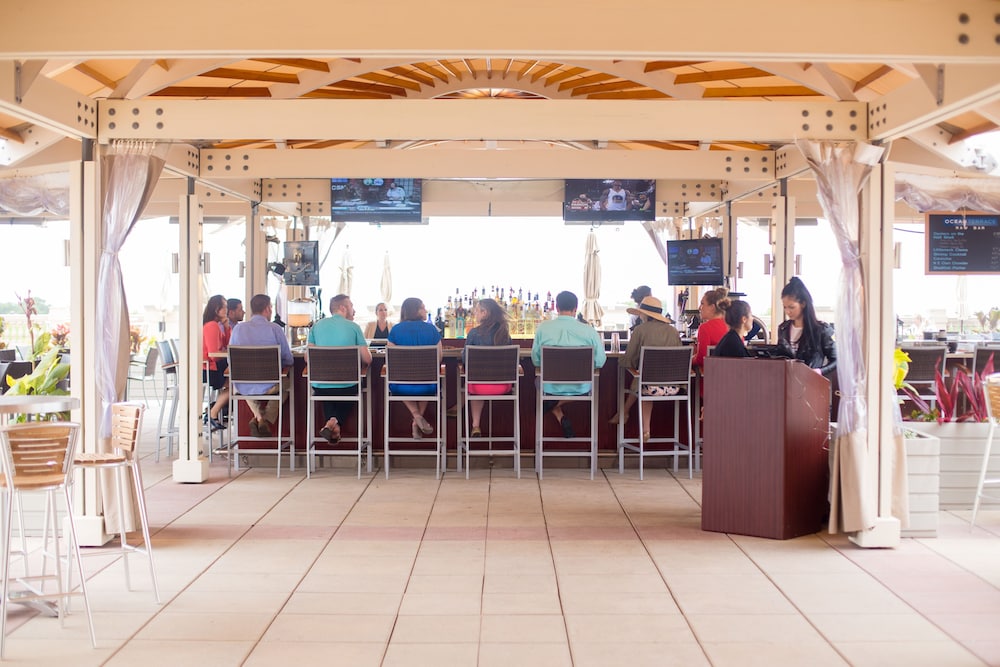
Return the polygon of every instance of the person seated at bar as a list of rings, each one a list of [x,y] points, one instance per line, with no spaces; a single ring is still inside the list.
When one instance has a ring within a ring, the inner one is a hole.
[[[260,346],[278,345],[280,349],[281,364],[283,369],[291,368],[295,362],[283,329],[278,325],[270,321],[274,311],[270,296],[258,293],[251,298],[251,319],[238,324],[232,331],[229,344],[233,346],[241,345]],[[278,401],[258,401],[250,400],[248,404],[254,416],[249,422],[249,432],[252,437],[270,437],[273,433],[272,428],[279,409]],[[242,394],[248,395],[281,394],[283,403],[287,398],[290,385],[284,380],[279,384],[268,387],[252,384],[237,384],[236,389]]]
[[[532,349],[532,360],[536,367],[541,366],[541,351],[543,346],[557,346],[566,347],[589,346],[594,347],[594,368],[602,368],[606,360],[606,352],[601,334],[591,326],[577,320],[578,297],[573,292],[562,291],[556,297],[557,318],[539,323],[537,327]],[[576,436],[571,422],[561,408],[567,402],[553,400],[544,402],[545,412],[551,412],[559,423],[565,438],[572,438]],[[544,388],[547,393],[563,395],[583,395],[591,390],[591,384],[555,383],[547,383]]]
[[[227,360],[213,357],[209,354],[223,352],[227,350],[231,335],[226,297],[218,294],[210,298],[203,312],[203,332],[202,336],[203,358],[207,368],[207,373],[203,380],[208,382],[211,387],[218,392],[216,400],[210,409],[207,417],[213,431],[225,429],[219,418],[220,414],[226,407],[229,399],[228,382],[225,374],[228,364]]]
[[[505,310],[493,299],[487,298],[478,301],[473,311],[479,325],[470,330],[466,337],[465,347],[476,345],[499,346],[511,344],[508,316]],[[470,383],[467,389],[470,395],[500,395],[508,393],[512,387],[509,383]],[[484,405],[482,400],[470,400],[471,437],[481,437],[480,421]],[[463,362],[465,357],[463,350]]]
[[[229,318],[230,328],[234,327],[239,323],[243,321],[245,316],[245,312],[242,301],[237,298],[230,298],[227,300],[228,320]]]
[[[754,322],[749,303],[741,300],[733,300],[725,312],[724,319],[729,329],[712,351],[711,356],[716,357],[728,357],[743,358],[752,356],[746,346],[745,336],[753,328]]]
[[[621,367],[634,371],[638,371],[642,347],[677,347],[682,346],[680,335],[676,328],[669,323],[667,316],[663,313],[662,302],[653,296],[646,296],[641,299],[638,308],[628,308],[626,312],[640,319],[632,332],[624,356],[620,361]],[[632,387],[632,392],[627,393],[622,414],[617,413],[609,420],[610,424],[626,423],[632,407],[638,399],[636,394],[639,384],[639,379],[636,375]],[[653,405],[651,401],[643,404],[643,424],[649,425]]]
[[[728,289],[724,287],[708,290],[702,297],[698,311],[702,323],[697,330],[697,350],[692,361],[692,367],[701,367],[710,347],[717,345],[729,329],[724,318],[725,313],[732,301],[728,296]]]
[[[793,276],[780,293],[786,320],[778,326],[778,344],[780,352],[790,358],[801,360],[824,376],[832,374],[835,370],[837,360],[833,326],[817,318],[811,295],[801,279]]]
[[[388,336],[387,346],[414,346],[437,345],[439,361],[442,353],[442,348],[440,332],[435,326],[427,321],[427,311],[423,301],[418,298],[411,297],[404,300],[400,309],[400,322],[392,327]],[[424,416],[429,401],[405,400],[403,402],[413,416],[412,434],[415,439],[433,433],[433,428]],[[395,385],[390,385],[390,391],[395,394],[419,396],[433,395],[437,390],[437,384],[417,385]]]
[[[309,345],[320,346],[360,346],[361,359],[364,366],[370,365],[373,357],[359,325],[354,322],[355,310],[350,297],[345,294],[339,294],[330,299],[329,308],[332,317],[320,319],[311,327],[307,341]],[[341,425],[345,423],[353,403],[349,401],[322,401],[325,421],[318,434],[332,444],[339,442],[341,435]],[[351,395],[357,394],[357,384],[324,383],[313,384],[315,394],[324,396]]]
[[[641,285],[632,290],[631,295],[631,298],[638,308],[644,298],[651,295],[651,288],[645,285]],[[636,310],[631,308],[626,311],[631,314],[629,320],[629,330],[631,331],[643,321],[639,315],[633,314]]]
[[[388,308],[384,301],[377,304],[375,311],[377,320],[367,323],[364,333],[364,337],[369,340],[376,339],[387,339],[393,324],[387,320]]]

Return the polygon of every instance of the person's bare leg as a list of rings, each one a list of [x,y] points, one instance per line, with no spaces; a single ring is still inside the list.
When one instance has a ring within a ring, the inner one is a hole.
[[[623,423],[627,423],[631,409],[637,401],[637,396],[633,393],[628,393],[625,398],[622,413],[616,413],[609,421],[610,424],[618,424],[620,419]]]
[[[642,403],[641,409],[642,411],[642,417],[643,437],[644,441],[650,437],[650,430],[651,416],[653,404],[650,400]]]
[[[485,402],[482,400],[471,400],[470,404],[471,426],[473,430],[479,430],[480,428],[481,416]]]

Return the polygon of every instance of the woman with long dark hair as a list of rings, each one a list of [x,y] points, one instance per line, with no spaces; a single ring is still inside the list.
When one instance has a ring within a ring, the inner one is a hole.
[[[469,331],[464,347],[476,345],[510,345],[512,341],[510,336],[507,312],[493,299],[480,299],[473,310],[479,325]],[[468,386],[469,395],[500,395],[510,392],[511,386],[507,383],[473,383]],[[471,437],[481,436],[480,420],[484,404],[482,400],[470,400]]]
[[[797,277],[793,277],[782,290],[781,297],[786,320],[778,326],[778,344],[782,352],[788,357],[800,360],[824,375],[832,374],[836,367],[836,354],[833,325],[818,320],[810,293],[802,281]]]
[[[208,416],[212,430],[222,430],[224,426],[219,419],[219,415],[229,402],[228,382],[225,373],[228,363],[225,359],[211,357],[210,353],[225,352],[228,348],[231,332],[227,301],[223,295],[217,294],[210,298],[203,312],[203,359],[207,373],[203,380],[208,382],[212,388],[218,391],[217,399],[210,409]]]
[[[440,333],[434,325],[427,322],[427,310],[422,300],[411,296],[402,302],[400,310],[400,322],[390,329],[387,342],[387,346],[414,346],[437,345],[439,361],[441,356],[441,340]],[[428,404],[428,400],[403,400],[413,419],[412,434],[415,439],[433,432],[433,428],[424,415]],[[437,389],[436,383],[426,385],[391,385],[390,390],[395,394],[421,396],[433,395]]]

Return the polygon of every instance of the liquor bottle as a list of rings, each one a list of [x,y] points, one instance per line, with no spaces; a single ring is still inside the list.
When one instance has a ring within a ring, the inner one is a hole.
[[[441,336],[443,338],[445,337],[446,329],[446,323],[442,313],[442,308],[438,308],[435,320],[435,325],[438,329]]]
[[[465,321],[465,308],[460,305],[456,312],[455,329],[455,338],[465,339],[466,324]]]

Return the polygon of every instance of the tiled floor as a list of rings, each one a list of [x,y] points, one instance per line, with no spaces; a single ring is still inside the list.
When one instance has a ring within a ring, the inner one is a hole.
[[[170,462],[155,464],[148,454],[143,461],[154,532],[155,557],[163,604],[155,605],[144,561],[131,560],[135,591],[125,591],[120,561],[86,558],[99,649],[91,649],[80,604],[61,629],[58,621],[13,605],[8,625],[7,660],[37,665],[415,665],[452,666],[763,665],[1000,665],[1000,512],[987,512],[975,532],[968,532],[968,513],[942,513],[938,539],[906,540],[895,550],[864,550],[825,532],[784,542],[700,531],[700,480],[648,469],[642,483],[634,471],[605,470],[592,482],[584,471],[547,469],[544,482],[528,472],[518,481],[500,457],[494,470],[474,469],[471,481],[451,471],[437,482],[431,470],[396,469],[388,482],[379,472],[357,481],[351,468],[326,468],[307,481],[301,469],[277,479],[270,464],[227,479],[224,460],[215,459],[208,482],[195,486],[173,483]]]

